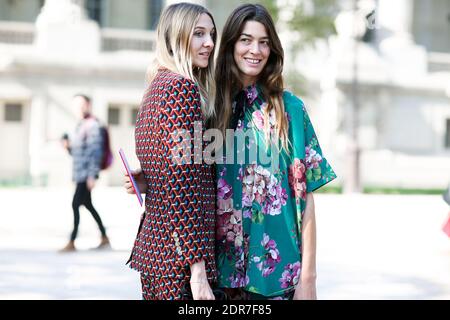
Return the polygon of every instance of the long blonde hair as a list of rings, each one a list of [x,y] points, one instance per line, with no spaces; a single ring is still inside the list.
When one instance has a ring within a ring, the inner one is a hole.
[[[198,84],[202,100],[201,103],[204,116],[208,119],[214,115],[214,99],[215,95],[214,72],[214,47],[209,57],[207,68],[194,68],[192,64],[192,57],[190,48],[193,32],[201,14],[209,14],[215,28],[215,22],[210,12],[202,6],[190,3],[177,3],[169,6],[161,14],[157,28],[156,55],[155,60],[150,66],[147,73],[149,83],[153,80],[157,73],[159,68],[164,67],[187,78],[192,80]],[[212,36],[214,46],[216,43],[216,35],[215,32]]]
[[[284,88],[282,73],[283,68],[284,52],[272,19],[267,10],[262,5],[244,4],[235,9],[226,21],[222,34],[216,67],[216,72],[215,76],[217,92],[215,102],[215,117],[214,126],[219,129],[224,133],[228,128],[232,112],[232,103],[233,97],[238,91],[242,89],[242,77],[234,59],[234,49],[235,45],[238,40],[247,21],[255,21],[264,25],[269,36],[270,55],[267,63],[260,75],[258,82],[261,87],[263,95],[269,106],[263,110],[264,120],[265,126],[264,131],[267,143],[269,144],[270,135],[269,118],[270,111],[274,110],[276,119],[276,123],[274,140],[280,142],[283,149],[289,154],[288,121],[286,115],[282,96]]]

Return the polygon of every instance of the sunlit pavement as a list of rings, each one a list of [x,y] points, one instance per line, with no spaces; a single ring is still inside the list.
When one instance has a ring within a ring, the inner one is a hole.
[[[440,196],[330,195],[316,194],[315,199],[318,234],[317,239],[318,274],[317,285],[319,299],[450,299],[450,239],[440,230],[450,210]],[[78,252],[61,254],[56,251],[65,245],[71,230],[73,221],[71,208],[72,188],[44,189],[18,188],[0,189],[0,299],[140,299],[140,285],[138,273],[125,266],[138,227],[141,210],[135,197],[125,194],[121,188],[98,188],[93,192],[93,201],[103,220],[112,244],[112,250],[93,250],[99,243],[100,235],[95,222],[88,212],[82,208],[77,246]]]

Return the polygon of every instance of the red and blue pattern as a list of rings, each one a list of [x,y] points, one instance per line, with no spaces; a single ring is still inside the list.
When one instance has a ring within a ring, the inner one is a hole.
[[[130,259],[130,267],[140,272],[143,277],[156,278],[166,278],[189,279],[189,266],[204,259],[208,278],[212,283],[217,280],[214,254],[215,222],[215,193],[214,172],[211,166],[204,163],[198,164],[194,163],[178,164],[172,162],[172,149],[176,148],[179,141],[171,138],[174,132],[185,130],[194,138],[194,122],[200,121],[204,124],[198,87],[194,82],[166,69],[160,69],[157,75],[144,95],[140,110],[138,114],[135,131],[136,153],[148,184],[145,200],[145,209]],[[172,297],[180,296],[176,289]],[[190,140],[193,151],[194,140]]]

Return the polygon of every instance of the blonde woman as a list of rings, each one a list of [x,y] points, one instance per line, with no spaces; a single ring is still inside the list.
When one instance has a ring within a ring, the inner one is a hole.
[[[209,102],[212,95],[213,61],[216,32],[213,17],[203,6],[187,3],[179,3],[167,7],[161,15],[157,30],[156,60],[149,70],[149,86],[144,95],[137,118],[135,130],[136,154],[140,162],[141,169],[133,174],[145,195],[145,209],[129,261],[130,267],[140,272],[141,278],[143,299],[156,300],[181,300],[188,299],[211,300],[215,299],[211,286],[216,280],[214,249],[215,184],[213,170],[210,165],[204,163],[198,164],[190,161],[180,164],[173,160],[172,151],[176,149],[178,141],[174,136],[177,132],[189,133],[194,137],[194,122],[206,122],[214,111]],[[128,193],[133,193],[129,177],[125,176],[125,186]]]

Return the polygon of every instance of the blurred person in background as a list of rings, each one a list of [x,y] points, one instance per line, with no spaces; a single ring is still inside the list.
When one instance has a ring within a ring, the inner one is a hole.
[[[74,107],[78,112],[80,119],[77,125],[73,136],[64,135],[62,141],[63,147],[69,152],[72,157],[73,163],[73,180],[76,184],[76,187],[72,203],[72,207],[74,215],[74,226],[68,244],[59,252],[71,252],[76,251],[75,242],[77,236],[80,220],[80,206],[84,205],[87,210],[91,213],[97,224],[101,233],[101,240],[98,249],[109,248],[110,242],[106,234],[106,230],[98,213],[92,203],[91,193],[100,174],[103,149],[103,142],[100,123],[92,114],[91,99],[87,96],[82,94],[78,94],[73,97],[72,103]]]
[[[140,169],[132,173],[145,196],[145,208],[129,261],[131,268],[140,272],[143,300],[215,300],[212,286],[216,281],[216,271],[214,254],[215,212],[215,184],[213,167],[205,163],[193,163],[191,158],[184,163],[176,163],[172,154],[178,143],[174,136],[175,132],[186,132],[194,136],[194,122],[201,122],[204,128],[205,121],[212,116],[214,108],[210,103],[213,92],[213,62],[216,33],[215,25],[212,15],[202,6],[189,3],[178,3],[169,6],[164,10],[160,18],[157,29],[156,60],[149,70],[149,86],[144,95],[137,118],[135,129],[136,155],[140,162]],[[129,178],[126,174],[124,186],[128,193],[134,193]]]
[[[266,9],[260,5],[245,4],[232,11],[223,29],[216,68],[215,127],[224,132],[230,129],[250,133],[249,143],[244,146],[234,143],[232,154],[238,154],[240,150],[249,150],[253,144],[258,152],[257,161],[249,160],[251,154],[240,163],[236,160],[216,165],[217,184],[216,245],[216,263],[218,271],[218,286],[224,288],[233,299],[267,300],[316,299],[316,230],[313,192],[337,177],[324,157],[306,109],[302,100],[284,89],[282,72],[284,53],[272,19]],[[272,161],[264,163],[263,157]],[[224,150],[222,154],[229,154]]]

